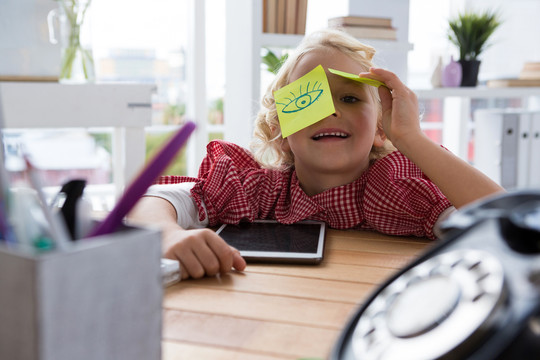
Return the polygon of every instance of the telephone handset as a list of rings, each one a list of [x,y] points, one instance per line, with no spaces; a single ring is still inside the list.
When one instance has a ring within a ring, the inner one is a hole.
[[[540,359],[540,191],[522,191],[501,195],[472,205],[455,213],[443,225],[444,235],[442,241],[390,279],[373,293],[347,324],[330,355],[330,359],[340,360],[397,359]]]

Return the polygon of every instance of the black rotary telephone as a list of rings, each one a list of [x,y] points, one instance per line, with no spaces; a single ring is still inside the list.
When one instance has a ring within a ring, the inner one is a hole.
[[[470,206],[455,213],[442,225],[445,232],[442,241],[390,279],[369,297],[347,324],[330,355],[331,360],[444,359],[490,360],[495,359],[540,359],[540,191],[520,191],[497,196]]]

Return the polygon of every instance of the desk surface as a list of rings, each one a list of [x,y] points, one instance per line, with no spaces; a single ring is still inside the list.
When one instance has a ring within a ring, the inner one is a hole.
[[[163,360],[192,359],[240,359],[259,360],[313,358],[326,358],[349,317],[377,286],[427,248],[431,242],[425,239],[384,236],[373,232],[328,230],[324,261],[319,265],[273,265],[249,264],[244,272],[234,272],[225,276],[184,281],[167,289],[164,298]]]

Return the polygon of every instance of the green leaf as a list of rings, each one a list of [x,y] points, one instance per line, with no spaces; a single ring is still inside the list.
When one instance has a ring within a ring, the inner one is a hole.
[[[266,65],[268,71],[273,73],[276,74],[279,70],[287,58],[289,54],[285,54],[278,58],[274,52],[267,48],[265,48],[266,52],[266,53],[262,58],[262,63]]]
[[[448,39],[459,48],[460,54],[460,60],[476,60],[481,53],[489,46],[488,40],[501,23],[498,13],[490,11],[486,11],[478,14],[470,12],[461,13],[456,17],[449,20]]]

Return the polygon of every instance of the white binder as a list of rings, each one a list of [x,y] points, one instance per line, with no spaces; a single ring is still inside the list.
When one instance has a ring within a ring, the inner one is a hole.
[[[532,114],[531,118],[530,141],[529,173],[529,187],[532,188],[540,189],[540,111]]]
[[[493,180],[508,190],[522,188],[528,188],[540,185],[540,169],[534,164],[538,164],[540,157],[540,113],[519,109],[483,109],[475,111],[474,115],[475,127],[475,154],[474,165]],[[535,138],[536,133],[539,137]]]

